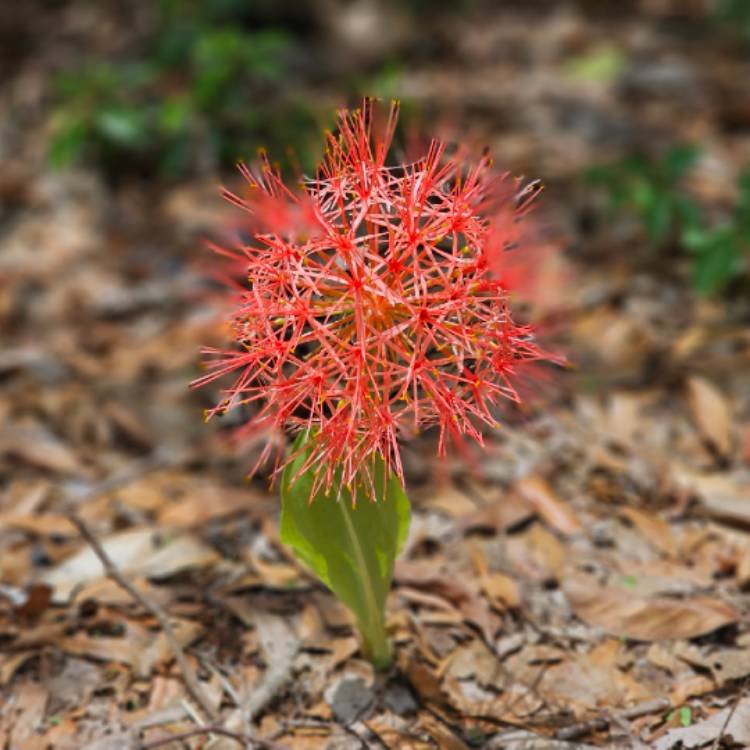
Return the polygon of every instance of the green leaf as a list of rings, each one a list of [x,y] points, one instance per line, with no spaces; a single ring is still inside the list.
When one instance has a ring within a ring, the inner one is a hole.
[[[691,169],[698,159],[701,153],[701,149],[696,144],[681,144],[675,146],[670,149],[664,158],[663,168],[666,177],[672,184],[680,179]]]
[[[738,253],[732,237],[724,233],[716,233],[714,242],[702,247],[694,262],[693,269],[693,279],[695,288],[698,293],[704,295],[710,295],[719,291],[734,275],[738,261]]]
[[[683,727],[687,727],[691,725],[693,720],[691,707],[687,706],[682,706],[679,711],[679,719],[680,723]]]
[[[567,72],[576,79],[608,83],[613,81],[624,72],[627,60],[621,49],[609,44],[602,44],[587,52],[569,59],[566,64]]]
[[[663,243],[668,236],[672,223],[672,213],[670,204],[668,198],[665,194],[651,191],[649,197],[650,199],[643,204],[641,209],[644,222],[648,236],[652,244],[657,246]]]
[[[135,109],[120,107],[111,107],[101,111],[98,115],[96,121],[97,128],[100,134],[109,141],[119,146],[132,147],[137,147],[143,144],[147,133],[147,123],[143,115]]]
[[[353,490],[342,486],[340,499],[336,499],[334,489],[328,497],[321,490],[311,497],[315,467],[299,472],[310,454],[305,445],[307,436],[303,434],[294,442],[293,453],[297,456],[284,469],[281,485],[282,502],[280,532],[282,541],[291,546],[300,560],[315,573],[352,612],[356,618],[363,640],[363,653],[379,668],[387,667],[391,660],[391,651],[385,631],[385,602],[392,580],[394,563],[407,535],[410,518],[410,506],[402,485],[396,476],[388,473],[381,458],[377,457],[368,467],[372,472],[376,497],[370,497],[369,482],[362,476]]]
[[[71,115],[63,115],[55,125],[49,148],[48,156],[52,166],[59,169],[68,165],[83,151],[88,135],[88,127],[86,121],[82,118]]]

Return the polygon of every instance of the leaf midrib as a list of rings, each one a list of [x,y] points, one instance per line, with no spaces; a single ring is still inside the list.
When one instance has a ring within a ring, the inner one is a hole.
[[[368,624],[375,625],[373,617],[377,617],[378,610],[378,605],[375,597],[372,572],[362,548],[351,518],[349,509],[346,501],[341,500],[339,501],[347,532],[350,538],[356,560],[357,566],[364,574],[366,579],[364,589],[364,595]]]

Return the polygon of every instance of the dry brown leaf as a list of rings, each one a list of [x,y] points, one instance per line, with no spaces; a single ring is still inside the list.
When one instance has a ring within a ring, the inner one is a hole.
[[[8,710],[10,714],[11,737],[9,746],[13,748],[27,746],[25,741],[30,740],[41,726],[45,715],[49,696],[46,687],[38,683],[29,681],[16,688],[14,692],[14,699]]]
[[[690,486],[698,493],[702,511],[707,515],[721,521],[750,527],[750,485],[746,483],[741,484],[731,476],[719,473],[704,475],[682,471],[679,476],[682,481]]]
[[[143,649],[139,652],[138,659],[135,665],[136,676],[148,677],[157,665],[172,660],[173,654],[166,636],[161,630],[156,637]],[[198,622],[182,619],[170,618],[170,624],[174,635],[180,647],[185,648],[195,641],[203,632],[203,628]]]
[[[465,581],[436,572],[430,565],[402,560],[396,563],[396,582],[417,588],[427,589],[430,594],[436,594],[450,601],[461,613],[466,621],[478,627],[488,641],[493,640],[499,618],[490,610],[488,603],[470,586],[471,578]]]
[[[269,497],[249,488],[238,489],[207,483],[177,501],[167,504],[162,501],[158,514],[159,523],[169,527],[192,528],[200,528],[212,519],[242,510],[246,512],[264,512],[269,506]]]
[[[544,526],[536,522],[522,534],[515,534],[507,540],[507,554],[513,566],[520,574],[533,580],[540,581],[557,580],[561,573],[568,557],[568,548],[552,533]]]
[[[623,589],[601,586],[590,577],[579,575],[570,575],[563,580],[563,589],[577,616],[591,626],[599,627],[616,636],[623,636],[637,640],[649,641],[692,638],[712,631],[718,628],[738,621],[740,613],[720,599],[706,596],[698,596],[680,599],[663,596],[643,597]]]
[[[170,538],[166,532],[161,535],[155,529],[139,528],[107,536],[100,541],[103,548],[120,572],[156,578],[166,577],[187,569],[202,567],[214,563],[218,558],[217,553],[194,537],[185,535]],[[58,602],[65,601],[75,587],[81,584],[104,577],[104,571],[97,555],[90,547],[86,546],[46,575],[43,580],[54,588],[53,601]]]
[[[0,454],[5,454],[32,466],[45,470],[63,474],[81,474],[86,472],[74,451],[45,428],[34,425],[17,425],[7,428],[0,432]]]
[[[49,514],[36,515],[16,514],[8,514],[0,517],[0,528],[15,528],[39,536],[73,536],[77,534],[75,528],[65,516]]]
[[[37,650],[30,650],[0,655],[0,687],[9,683],[19,669],[28,661],[38,655]]]
[[[420,714],[421,723],[426,729],[441,750],[469,750],[468,746],[444,724],[431,714],[424,712]]]
[[[499,609],[519,607],[521,600],[520,590],[516,581],[509,576],[499,572],[490,571],[488,565],[485,554],[479,546],[475,545],[471,550],[471,555],[480,583],[481,588],[493,606]]]
[[[750,699],[745,698],[735,706],[729,706],[717,712],[707,719],[695,723],[689,726],[669,730],[666,734],[656,740],[652,746],[657,750],[670,750],[675,747],[688,748],[695,748],[703,746],[716,740],[721,732],[727,737],[731,736],[735,744],[746,746],[750,745]]]
[[[501,608],[517,608],[521,603],[521,595],[519,587],[516,581],[510,577],[498,572],[491,572],[481,578],[481,586],[484,592],[494,606]]]
[[[458,530],[462,533],[480,530],[491,530],[496,532],[511,528],[522,524],[533,516],[533,512],[528,503],[522,501],[516,493],[510,493],[460,519],[457,525]]]
[[[399,665],[406,675],[411,685],[423,701],[440,705],[448,705],[449,699],[433,669],[409,655],[402,651],[398,655]]]
[[[626,696],[622,686],[622,675],[613,663],[601,664],[596,662],[596,655],[592,658],[591,654],[581,654],[552,665],[544,672],[537,689],[541,695],[548,700],[564,701],[567,709],[573,708],[576,714],[593,710],[602,705],[620,705]]]
[[[452,483],[445,483],[435,488],[428,494],[423,502],[425,506],[453,518],[459,518],[469,516],[477,511],[477,503],[472,500],[466,493],[461,491]]]
[[[675,655],[684,661],[690,664],[711,672],[717,684],[721,685],[726,682],[742,679],[750,675],[750,648],[723,648],[701,649],[690,644],[677,644],[675,648]]]
[[[392,726],[392,722],[390,714],[385,714],[363,722],[382,742],[384,747],[391,748],[400,748],[404,750],[433,750],[434,743],[419,739],[413,736],[413,732],[406,730],[402,730]]]
[[[480,639],[474,638],[470,642],[455,649],[449,656],[443,666],[443,677],[448,678],[460,679],[473,678],[481,685],[492,686],[498,683],[501,667],[497,658]]]
[[[632,507],[625,507],[620,510],[620,515],[630,521],[655,548],[669,557],[674,557],[677,553],[677,545],[669,525],[665,520],[646,511]]]
[[[258,555],[248,552],[246,559],[258,573],[263,585],[270,587],[276,587],[288,590],[292,584],[296,584],[300,582],[301,576],[300,569],[285,563],[270,563],[266,562]]]
[[[731,411],[724,395],[709,381],[699,376],[691,376],[687,382],[687,398],[692,417],[698,429],[702,435],[721,455],[726,457],[730,455],[732,450],[732,434]]]
[[[537,515],[553,528],[565,535],[575,534],[581,530],[581,525],[576,514],[555,492],[546,480],[536,476],[528,476],[517,483],[516,488],[521,498],[529,504]]]

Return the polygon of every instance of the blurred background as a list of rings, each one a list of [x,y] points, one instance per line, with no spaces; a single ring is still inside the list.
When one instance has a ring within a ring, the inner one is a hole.
[[[0,273],[6,283],[0,305],[6,371],[20,368],[55,384],[79,373],[98,390],[104,381],[138,391],[149,374],[159,390],[173,383],[178,401],[195,360],[193,340],[208,335],[216,342],[208,277],[217,264],[199,247],[205,238],[221,238],[243,218],[219,200],[219,185],[240,186],[234,165],[265,148],[290,176],[313,171],[336,107],[359,104],[363,95],[402,101],[401,142],[411,133],[440,133],[490,149],[499,168],[543,182],[547,190],[535,214],[546,242],[559,248],[569,271],[543,274],[535,289],[545,328],[578,338],[574,354],[582,379],[650,378],[659,367],[659,356],[647,354],[646,338],[667,350],[696,314],[723,316],[747,299],[750,219],[750,5],[744,0],[676,0],[491,2],[486,0],[299,0],[163,0],[144,2],[34,0],[20,10],[7,2],[0,12],[2,64],[0,143]],[[183,436],[200,430],[188,411],[177,410],[187,424]]]
[[[197,569],[196,578],[160,587],[186,619],[203,620],[207,609],[173,602],[202,602],[232,566],[256,572],[256,586],[269,585],[276,565],[281,589],[297,576],[274,540],[275,499],[260,479],[248,489],[243,476],[261,446],[225,439],[243,417],[239,410],[206,426],[200,417],[216,394],[186,387],[199,373],[199,346],[225,344],[216,262],[203,241],[224,240],[244,219],[219,199],[220,186],[240,187],[235,165],[265,147],[290,175],[313,170],[336,107],[360,103],[363,95],[401,100],[400,144],[412,133],[440,132],[490,148],[498,167],[546,185],[533,213],[543,244],[559,250],[538,270],[532,315],[549,347],[566,352],[572,367],[550,373],[524,411],[514,410],[481,458],[481,489],[456,457],[445,463],[436,487],[431,444],[406,446],[407,477],[420,509],[409,560],[437,561],[456,579],[474,580],[464,548],[449,542],[467,533],[469,508],[492,502],[531,475],[547,483],[532,503],[543,538],[521,532],[507,570],[524,584],[523,615],[567,627],[570,613],[556,587],[572,531],[593,530],[575,556],[609,550],[606,566],[629,575],[635,565],[667,553],[679,561],[659,580],[671,582],[679,566],[705,566],[707,578],[746,592],[750,577],[748,536],[713,536],[706,545],[653,547],[659,534],[714,517],[749,525],[750,413],[750,2],[746,0],[199,0],[6,0],[0,6],[0,566],[3,585],[21,592],[80,548],[80,540],[59,515],[60,502],[73,502],[100,533],[162,529],[196,535],[202,552],[164,575]],[[36,675],[38,652],[33,645],[0,674],[0,688],[13,690]],[[150,699],[124,681],[116,695],[139,706]],[[497,544],[507,530],[497,515],[482,543]],[[237,627],[236,615],[219,608],[217,631]],[[622,521],[622,508],[636,508],[641,515]],[[514,628],[517,614],[493,614]],[[2,639],[19,635],[6,621]],[[603,700],[592,687],[591,707]]]

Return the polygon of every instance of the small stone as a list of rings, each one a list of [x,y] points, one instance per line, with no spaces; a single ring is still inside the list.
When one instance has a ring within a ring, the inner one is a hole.
[[[350,724],[361,717],[374,704],[374,693],[362,678],[344,678],[335,685],[326,697],[337,721],[346,725]]]

